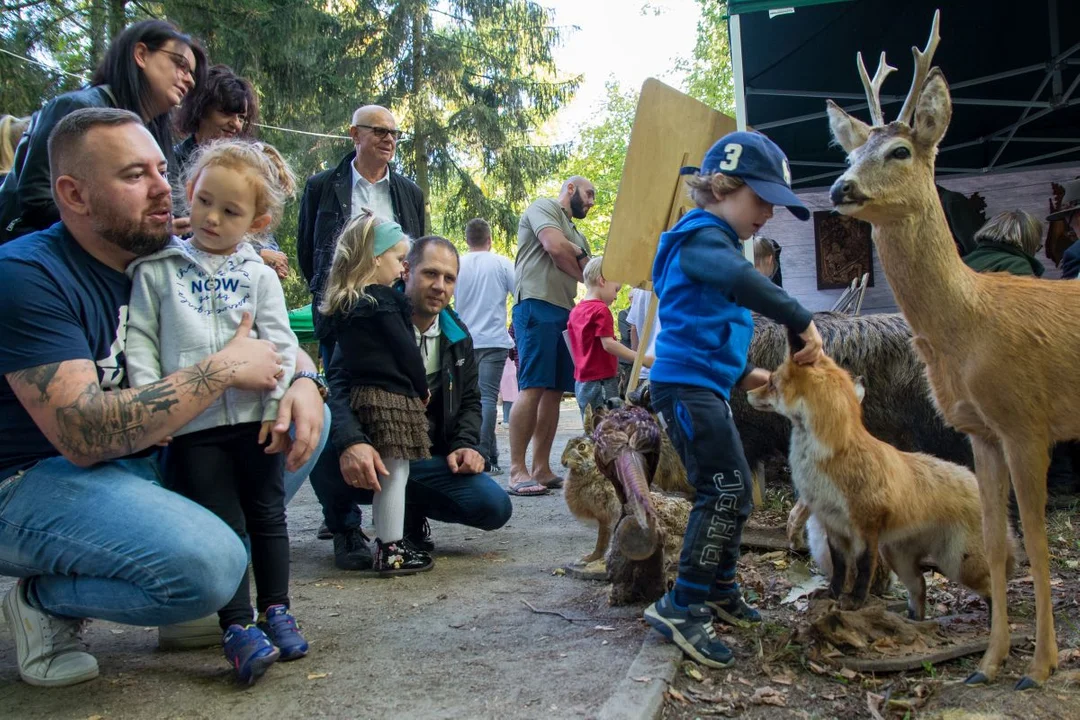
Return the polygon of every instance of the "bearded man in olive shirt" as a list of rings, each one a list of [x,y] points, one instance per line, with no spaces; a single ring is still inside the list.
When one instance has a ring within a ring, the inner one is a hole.
[[[595,190],[591,182],[579,175],[565,180],[557,199],[544,198],[533,202],[521,217],[518,230],[518,249],[515,265],[515,302],[513,320],[518,356],[518,398],[513,405],[510,418],[510,440],[511,460],[509,493],[523,496],[542,495],[562,485],[562,478],[555,475],[550,466],[550,454],[558,422],[560,405],[563,394],[574,390],[573,363],[563,336],[589,254],[588,242],[572,221],[585,218],[595,202]],[[525,461],[530,438],[533,444],[533,465],[530,473]]]

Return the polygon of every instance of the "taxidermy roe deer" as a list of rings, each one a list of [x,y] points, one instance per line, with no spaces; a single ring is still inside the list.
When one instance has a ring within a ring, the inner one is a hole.
[[[991,634],[989,646],[969,684],[992,682],[1009,650],[1006,568],[1009,538],[1006,515],[1010,479],[1018,502],[1036,598],[1036,652],[1017,690],[1040,686],[1057,667],[1058,657],[1054,629],[1045,520],[1046,478],[1051,444],[1080,438],[1080,332],[1070,320],[1080,305],[1080,284],[971,272],[958,256],[934,184],[935,154],[950,121],[952,109],[949,89],[941,70],[929,66],[939,40],[939,12],[935,16],[926,50],[913,49],[916,73],[898,119],[886,125],[878,96],[883,79],[891,70],[883,54],[872,82],[859,56],[858,66],[867,94],[873,125],[866,125],[829,100],[828,113],[833,137],[848,154],[849,169],[832,185],[831,200],[838,211],[870,222],[881,262],[902,311],[912,328],[914,346],[927,367],[927,376],[936,405],[948,423],[970,437],[983,509],[983,537],[991,574]]]

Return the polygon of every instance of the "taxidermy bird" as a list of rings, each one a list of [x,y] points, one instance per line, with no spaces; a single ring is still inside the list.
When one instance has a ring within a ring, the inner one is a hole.
[[[612,484],[623,512],[616,529],[615,538],[622,552],[632,560],[645,560],[661,545],[655,509],[652,505],[649,490],[659,462],[662,432],[655,418],[644,407],[626,406],[610,410],[599,409],[594,415],[595,426],[592,435],[597,470]]]

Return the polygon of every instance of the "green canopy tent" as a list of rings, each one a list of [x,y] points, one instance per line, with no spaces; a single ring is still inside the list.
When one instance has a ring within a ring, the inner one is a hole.
[[[796,190],[829,186],[847,165],[843,151],[831,144],[825,109],[826,97],[866,120],[866,101],[855,63],[856,51],[862,51],[869,73],[875,69],[879,52],[887,51],[890,64],[901,70],[888,80],[880,97],[887,118],[892,119],[906,95],[912,71],[911,46],[925,44],[934,10],[941,8],[941,43],[933,60],[946,74],[953,96],[953,116],[935,166],[939,176],[973,176],[1075,163],[1080,159],[1080,1],[1042,0],[1019,4],[1011,0],[727,0],[738,127],[750,126],[765,133],[786,150]]]

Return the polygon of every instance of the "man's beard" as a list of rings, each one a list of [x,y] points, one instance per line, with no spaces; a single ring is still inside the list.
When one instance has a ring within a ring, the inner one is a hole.
[[[571,214],[574,219],[584,219],[587,215],[587,211],[584,206],[584,202],[580,194],[580,190],[575,190],[574,194],[570,199]]]
[[[146,227],[145,223],[118,215],[105,203],[97,203],[96,208],[100,210],[94,220],[93,230],[107,241],[118,247],[139,257],[149,255],[162,249],[167,245],[172,235],[172,223],[171,216],[167,223],[156,230]]]

